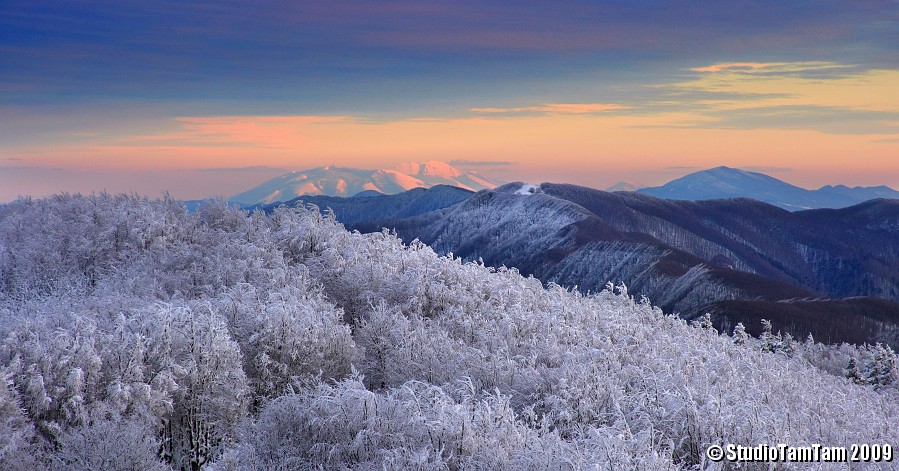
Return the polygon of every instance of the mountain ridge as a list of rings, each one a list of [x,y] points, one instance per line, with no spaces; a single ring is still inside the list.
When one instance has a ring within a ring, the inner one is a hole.
[[[444,162],[432,161],[421,162],[405,162],[391,168],[370,170],[332,166],[319,167],[302,171],[291,172],[274,178],[230,198],[229,201],[245,205],[264,204],[287,201],[306,195],[317,195],[346,197],[365,192],[377,192],[383,194],[396,194],[416,188],[428,188],[438,185],[449,185],[472,191],[497,187],[501,182],[471,171],[463,171]]]
[[[635,192],[610,193],[574,185],[545,183],[534,185],[517,182],[449,200],[427,196],[432,190],[419,190],[416,199],[445,207],[404,216],[398,212],[347,211],[334,205],[338,221],[361,232],[377,232],[386,226],[408,242],[416,238],[442,253],[451,253],[471,262],[481,258],[486,265],[516,267],[522,273],[587,292],[600,292],[608,281],[625,282],[633,294],[644,295],[667,312],[677,312],[689,319],[710,311],[717,326],[730,329],[740,321],[756,334],[759,313],[785,331],[803,339],[809,332],[824,342],[856,341],[860,338],[899,345],[899,273],[890,263],[899,251],[899,200],[877,199],[847,208],[791,212],[757,200],[738,198],[692,202],[661,199]],[[835,327],[835,323],[861,315],[857,323]],[[386,202],[404,195],[380,196]],[[408,206],[391,202],[408,213]]]
[[[723,166],[719,166],[689,174],[660,186],[637,189],[637,192],[667,199],[694,201],[725,198],[746,197],[762,201],[793,211],[808,209],[848,207],[871,199],[882,198],[899,198],[899,192],[883,185],[872,187],[849,187],[845,185],[827,185],[815,190],[810,190],[796,186],[765,174]]]
[[[468,190],[448,185],[436,185],[430,188],[417,188],[393,195],[373,194],[359,194],[349,197],[341,197],[321,195],[309,195],[301,196],[289,201],[256,206],[248,208],[249,210],[258,209],[270,214],[280,205],[295,206],[301,205],[306,207],[313,205],[323,211],[332,210],[337,216],[339,222],[351,229],[358,225],[374,220],[386,220],[410,217],[444,208],[469,199],[474,193]]]

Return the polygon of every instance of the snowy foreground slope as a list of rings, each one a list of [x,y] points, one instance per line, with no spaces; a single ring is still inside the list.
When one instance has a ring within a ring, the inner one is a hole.
[[[587,297],[518,274],[439,256],[420,243],[403,246],[393,234],[351,234],[319,212],[281,208],[269,216],[243,213],[220,204],[190,215],[175,202],[103,195],[93,197],[65,196],[22,201],[0,208],[0,410],[0,469],[402,469],[731,469],[706,460],[704,450],[713,443],[848,446],[854,443],[899,443],[899,394],[895,386],[894,353],[882,348],[831,347],[768,336],[760,340],[721,335],[706,326],[691,326],[627,295],[624,287]],[[843,464],[796,465],[794,469],[847,469]],[[857,368],[855,382],[842,375],[850,359]],[[891,470],[892,462],[868,467]]]

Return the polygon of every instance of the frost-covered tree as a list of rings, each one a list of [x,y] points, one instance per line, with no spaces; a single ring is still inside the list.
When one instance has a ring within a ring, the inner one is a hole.
[[[158,328],[159,335],[152,339],[148,357],[156,381],[170,383],[163,387],[169,389],[173,400],[171,414],[163,417],[165,457],[184,469],[198,469],[221,452],[223,444],[232,437],[236,428],[245,416],[248,388],[239,348],[231,338],[223,319],[217,316],[208,305],[199,305],[193,308],[162,305],[149,313],[148,324]]]
[[[320,288],[316,288],[306,277],[297,274],[295,284],[263,292],[250,285],[241,285],[223,294],[217,302],[218,310],[230,323],[244,358],[244,367],[251,385],[260,398],[273,398],[283,394],[288,386],[297,382],[303,383],[315,378],[323,381],[340,378],[350,373],[352,363],[357,354],[349,325],[343,323],[343,312],[324,298]]]
[[[865,384],[866,380],[862,378],[859,372],[857,363],[854,357],[850,357],[845,368],[844,375],[855,383],[858,384]]]
[[[35,433],[33,424],[25,415],[18,401],[18,397],[12,388],[13,384],[4,372],[0,377],[0,469],[12,471],[26,471],[40,468],[41,451]]]
[[[621,284],[588,295],[520,275],[514,268],[493,268],[438,254],[422,243],[403,244],[393,233],[348,233],[326,211],[282,207],[271,215],[244,213],[219,202],[191,215],[172,200],[103,195],[87,197],[63,195],[0,206],[0,372],[7,381],[0,391],[0,463],[29,468],[127,467],[205,469],[411,468],[416,469],[723,469],[707,461],[703,452],[710,444],[898,442],[899,404],[894,353],[887,348],[798,342],[767,329],[760,340],[752,339],[737,325],[733,338],[691,325],[629,295]],[[842,376],[850,358],[857,364],[859,385]],[[134,445],[118,458],[109,455],[125,441]]]
[[[710,313],[705,313],[696,320],[692,321],[691,325],[698,328],[704,329],[713,330],[714,328]]]
[[[741,323],[736,323],[738,324],[734,327],[732,336],[733,340],[736,345],[745,345],[751,337],[745,330],[745,326]]]
[[[112,410],[93,410],[83,424],[66,430],[59,436],[57,450],[53,453],[50,470],[85,470],[134,471],[138,470],[155,471],[171,470],[158,456],[160,444],[156,438],[152,425],[145,417],[133,416],[125,419]]]
[[[869,358],[865,365],[865,371],[863,378],[866,383],[881,387],[890,384],[894,381],[895,377],[894,371],[896,356],[890,347],[878,343],[873,348]]]
[[[267,405],[258,418],[245,432],[243,442],[216,464],[213,469],[270,470],[308,468],[313,462],[327,468],[352,469],[545,469],[598,467],[615,469],[654,470],[672,466],[669,455],[637,452],[643,446],[652,447],[643,437],[633,437],[632,442],[594,430],[586,430],[569,442],[551,430],[541,430],[528,426],[512,408],[506,397],[476,392],[470,384],[458,384],[454,394],[447,394],[447,389],[419,382],[408,382],[383,394],[368,391],[358,379],[349,379],[333,385],[321,385],[302,394],[284,396]]]
[[[779,350],[780,346],[780,339],[772,333],[772,325],[770,321],[762,318],[763,331],[760,335],[761,347],[762,351],[767,352],[774,352]]]

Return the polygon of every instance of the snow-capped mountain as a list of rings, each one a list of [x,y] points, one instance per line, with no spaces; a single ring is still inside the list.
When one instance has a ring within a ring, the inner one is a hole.
[[[287,201],[302,195],[353,196],[361,192],[378,192],[382,194],[395,194],[416,188],[429,188],[436,185],[450,185],[473,191],[495,188],[500,182],[474,172],[461,170],[446,163],[438,161],[406,162],[389,169],[368,170],[330,166],[316,168],[304,171],[293,172],[277,177],[249,190],[232,197],[230,201],[248,205]]]
[[[869,187],[826,186],[816,190],[809,190],[785,182],[765,174],[721,166],[689,174],[659,187],[644,188],[636,191],[661,198],[692,201],[712,199],[744,197],[766,202],[792,211],[805,209],[828,208],[845,208],[871,199],[882,198],[899,199],[899,192],[885,186]]]

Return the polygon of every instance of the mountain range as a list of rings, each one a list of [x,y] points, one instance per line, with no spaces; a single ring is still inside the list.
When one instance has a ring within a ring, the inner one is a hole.
[[[661,186],[638,189],[636,191],[660,198],[693,201],[713,199],[746,197],[766,202],[792,211],[805,209],[828,208],[843,208],[876,198],[899,198],[899,192],[886,186],[868,187],[848,187],[844,185],[825,186],[815,190],[810,190],[799,187],[761,173],[722,166],[689,174]]]
[[[495,188],[504,182],[470,171],[464,171],[440,161],[407,162],[388,169],[369,170],[331,166],[321,167],[282,175],[232,197],[229,201],[246,206],[289,201],[299,196],[320,195],[341,197],[395,194],[416,188],[428,188],[438,185],[449,185],[472,191]],[[827,185],[815,190],[805,189],[761,173],[722,166],[692,173],[657,187],[641,188],[634,183],[622,182],[610,187],[606,191],[633,191],[666,199],[694,201],[733,198],[749,198],[765,202],[792,211],[823,208],[845,208],[871,199],[884,198],[899,199],[899,192],[886,186],[866,187],[850,187],[843,185]]]
[[[290,206],[305,206],[314,205],[324,211],[329,209],[333,211],[340,222],[349,228],[375,221],[382,221],[406,218],[426,213],[451,206],[470,198],[475,192],[461,188],[445,185],[437,185],[428,189],[418,188],[393,195],[372,194],[363,192],[348,198],[322,195],[304,195],[288,201],[248,207],[247,210],[260,209],[270,213],[274,208],[283,204]]]
[[[447,187],[420,189],[396,195],[361,198],[305,197],[293,201],[333,209],[339,222],[362,232],[376,232],[385,227],[393,229],[407,242],[417,238],[441,253],[452,253],[468,261],[481,259],[486,265],[515,267],[523,273],[586,292],[600,291],[608,281],[626,283],[632,295],[644,295],[664,310],[691,319],[710,312],[719,328],[729,330],[742,321],[750,333],[761,333],[761,317],[772,321],[776,328],[804,338],[809,332],[822,342],[886,342],[899,347],[899,230],[899,201],[881,199],[842,209],[825,209],[791,212],[767,203],[744,198],[693,202],[666,200],[635,192],[611,193],[573,185],[515,183],[475,193]]]
[[[624,182],[605,192],[575,185],[513,183],[500,186],[495,180],[436,161],[422,163],[410,162],[384,171],[326,167],[283,175],[235,197],[230,201],[269,211],[280,204],[317,206],[323,210],[331,209],[347,228],[371,233],[390,227],[407,241],[418,239],[441,253],[452,253],[469,261],[481,259],[486,265],[515,267],[525,274],[587,292],[600,291],[609,281],[626,283],[632,294],[644,295],[663,309],[691,319],[710,312],[719,328],[728,329],[742,321],[750,333],[761,333],[761,318],[771,320],[776,327],[799,337],[809,333],[826,342],[885,342],[899,348],[899,206],[899,193],[887,187],[851,188],[840,185],[807,190],[760,173],[721,166],[690,174],[659,187],[638,189]]]
[[[321,167],[299,172],[293,172],[282,175],[232,197],[229,201],[244,205],[265,204],[281,201],[287,201],[302,195],[351,196],[357,195],[394,194],[417,188],[429,188],[436,185],[449,185],[473,191],[497,187],[501,182],[471,171],[464,171],[440,161],[428,161],[423,163],[407,162],[388,169],[368,170],[331,166]]]

